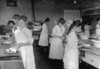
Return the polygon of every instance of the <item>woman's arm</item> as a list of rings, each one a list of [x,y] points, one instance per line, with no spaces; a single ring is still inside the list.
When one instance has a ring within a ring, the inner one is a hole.
[[[32,44],[29,42],[25,43],[18,43],[19,48],[20,47],[25,46],[30,46]]]
[[[50,35],[54,38],[60,38],[60,36],[54,35]]]
[[[24,34],[26,37],[28,42],[24,43],[18,43],[19,48],[20,47],[25,46],[29,46],[33,44],[33,40],[35,39],[32,38],[32,34],[27,28],[24,32]]]

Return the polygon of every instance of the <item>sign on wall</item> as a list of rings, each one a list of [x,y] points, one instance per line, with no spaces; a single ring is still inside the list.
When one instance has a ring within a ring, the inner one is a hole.
[[[7,6],[12,7],[17,7],[17,0],[7,0]]]

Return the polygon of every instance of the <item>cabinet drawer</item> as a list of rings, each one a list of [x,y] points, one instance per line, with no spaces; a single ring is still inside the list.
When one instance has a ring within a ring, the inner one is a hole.
[[[85,57],[82,58],[82,60],[91,65],[97,68],[99,68],[99,63],[100,59],[96,57],[94,56],[96,55],[85,53]]]

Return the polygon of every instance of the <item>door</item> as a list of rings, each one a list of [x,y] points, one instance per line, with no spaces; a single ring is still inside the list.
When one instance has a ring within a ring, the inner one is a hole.
[[[68,20],[72,20],[73,21],[79,18],[80,18],[80,11],[78,10],[64,10],[64,19],[66,20],[66,24]]]

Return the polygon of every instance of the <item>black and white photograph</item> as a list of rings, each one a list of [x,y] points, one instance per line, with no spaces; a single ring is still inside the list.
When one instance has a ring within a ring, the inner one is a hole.
[[[0,69],[100,69],[100,0],[0,0]]]

